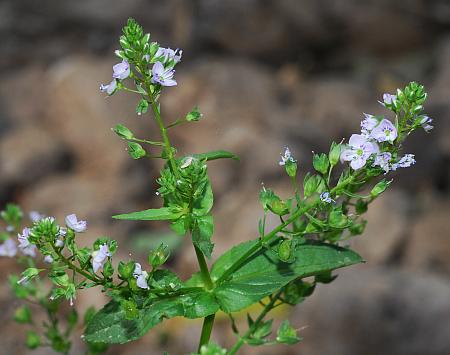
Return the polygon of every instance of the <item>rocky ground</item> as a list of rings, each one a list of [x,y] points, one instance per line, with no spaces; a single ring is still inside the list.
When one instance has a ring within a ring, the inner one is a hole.
[[[150,119],[134,115],[134,97],[122,94],[106,99],[98,93],[99,83],[108,81],[119,31],[127,16],[136,16],[159,42],[184,49],[183,63],[177,69],[178,88],[166,90],[162,114],[172,121],[198,104],[206,120],[172,132],[181,153],[205,151],[220,148],[232,151],[241,157],[241,162],[221,161],[209,165],[216,199],[216,253],[221,253],[237,242],[255,237],[260,210],[257,196],[262,182],[286,196],[290,193],[289,182],[278,168],[279,152],[288,144],[305,172],[310,167],[311,151],[326,151],[331,140],[339,141],[358,129],[363,112],[384,113],[377,100],[381,94],[414,79],[425,84],[430,96],[426,108],[437,127],[430,135],[420,132],[407,143],[406,150],[417,155],[416,167],[395,174],[392,190],[373,204],[366,233],[350,244],[366,258],[368,264],[341,272],[336,283],[318,288],[317,295],[297,309],[282,309],[303,332],[304,342],[293,348],[245,349],[246,354],[359,355],[445,355],[450,353],[450,227],[449,221],[450,147],[450,4],[445,0],[380,1],[282,0],[272,1],[236,0],[224,2],[215,0],[115,1],[97,0],[59,1],[4,0],[0,5],[0,74],[0,206],[7,201],[19,202],[26,210],[35,209],[60,218],[73,211],[90,221],[86,244],[102,234],[119,240],[121,257],[126,258],[129,250],[144,261],[137,235],[164,232],[164,225],[144,224],[111,221],[111,214],[158,206],[154,180],[161,166],[149,161],[131,161],[110,128],[121,121],[142,135],[157,136]],[[110,349],[109,354],[160,354],[164,348],[174,355],[195,347],[200,324],[174,318],[138,342]],[[15,305],[4,279],[15,267],[13,261],[1,259],[0,291],[2,348],[1,353],[26,353],[22,346],[21,328],[9,321]],[[171,265],[186,276],[198,268],[189,244],[182,244]],[[106,300],[91,291],[76,299],[81,309],[92,302],[99,306]],[[228,329],[220,327],[214,338],[225,345],[233,341]],[[73,354],[81,353],[82,342],[76,342]]]

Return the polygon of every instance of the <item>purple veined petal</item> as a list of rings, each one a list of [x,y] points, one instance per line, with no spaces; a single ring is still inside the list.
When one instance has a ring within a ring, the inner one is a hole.
[[[53,257],[50,255],[46,255],[44,259],[44,262],[49,264],[53,263]]]
[[[82,233],[82,232],[86,231],[87,227],[87,222],[82,220],[78,221],[78,220],[75,214],[71,214],[67,216],[66,215],[65,222],[67,226],[67,227],[73,230],[78,233]]]
[[[343,150],[340,157],[341,161],[349,161],[353,160],[356,156],[356,154],[354,150],[350,149]]]
[[[383,142],[388,141],[392,143],[397,137],[397,130],[395,126],[388,120],[387,119],[383,119],[379,124],[379,125],[372,130],[371,135],[372,138],[379,142]]]
[[[370,131],[378,124],[378,120],[372,115],[370,114],[364,113],[365,118],[361,121],[361,128],[365,130]]]
[[[363,135],[357,134],[352,134],[352,135],[349,140],[349,145],[356,148],[361,147],[365,142],[366,144],[367,140]]]
[[[129,63],[125,60],[121,61],[123,62],[114,65],[113,68],[113,78],[121,80],[126,79],[130,74],[130,67]]]
[[[350,164],[351,168],[354,170],[358,170],[362,168],[366,163],[366,159],[362,157],[358,157],[358,158],[352,160]]]

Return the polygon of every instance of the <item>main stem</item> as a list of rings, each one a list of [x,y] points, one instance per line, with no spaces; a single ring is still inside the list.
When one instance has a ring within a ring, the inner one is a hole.
[[[164,124],[161,117],[159,108],[154,97],[149,93],[151,93],[149,84],[146,82],[145,84],[152,108],[154,113],[155,119],[159,127],[164,144],[164,148],[171,168],[175,176],[179,174],[175,163],[171,145],[167,132],[167,129]],[[213,288],[213,284],[205,258],[203,253],[195,244],[194,247],[200,270],[201,275],[205,286],[207,290],[211,290]],[[204,345],[208,344],[211,334],[215,317],[215,313],[204,318],[198,350]]]

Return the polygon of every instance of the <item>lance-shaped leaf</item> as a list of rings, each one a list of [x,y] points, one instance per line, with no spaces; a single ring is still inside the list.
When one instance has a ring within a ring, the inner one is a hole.
[[[253,255],[248,261],[214,289],[214,293],[222,309],[226,312],[232,312],[240,310],[266,297],[295,279],[319,274],[328,271],[362,262],[362,258],[351,250],[331,245],[311,242],[297,246],[294,252],[295,260],[291,263],[282,262],[274,251],[263,249]],[[213,266],[211,274],[213,280],[217,281],[238,258],[254,246],[257,241],[250,241],[236,246],[221,256]]]
[[[142,211],[123,214],[113,216],[114,219],[127,220],[175,220],[181,217],[184,211],[169,207],[163,207],[158,209],[150,209]]]
[[[138,308],[135,313],[135,318],[131,319],[119,302],[113,300],[91,318],[85,332],[85,340],[89,342],[99,342],[112,344],[123,343],[138,339],[144,335],[152,328],[166,319],[181,316],[192,319],[205,317],[209,315],[217,312],[219,307],[215,300],[213,295],[201,289],[183,295],[157,299],[153,300],[143,308]]]
[[[232,153],[224,150],[215,150],[217,151],[213,151],[204,153],[194,154],[193,156],[198,159],[200,160],[204,160],[204,159],[208,161],[220,159],[227,159],[240,160],[239,157]]]

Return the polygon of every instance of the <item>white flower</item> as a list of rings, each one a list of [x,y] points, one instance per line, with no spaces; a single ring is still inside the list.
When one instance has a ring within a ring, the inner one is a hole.
[[[391,143],[397,138],[397,130],[395,126],[388,120],[387,119],[383,119],[378,126],[377,126],[372,130],[371,135],[372,138],[379,142],[383,142],[387,141]]]
[[[142,270],[142,268],[140,264],[139,263],[135,263],[135,268],[133,273],[133,277],[135,278],[137,282],[137,286],[143,289],[149,289],[149,287],[147,283],[148,273],[144,270]]]
[[[391,169],[394,171],[398,169],[399,168],[406,168],[411,166],[415,164],[416,162],[415,157],[414,159],[414,154],[406,154],[396,163],[392,164]]]
[[[66,215],[65,222],[67,226],[67,227],[73,230],[78,233],[80,233],[86,231],[87,227],[87,222],[82,220],[78,221],[76,216],[75,214],[71,214],[67,216]]]
[[[287,162],[290,162],[295,163],[296,161],[293,157],[289,148],[286,145],[284,155],[281,155],[281,160],[279,163],[280,166],[282,166],[286,165]]]
[[[15,242],[10,238],[7,238],[0,246],[0,256],[4,256],[13,257],[17,254],[17,247]]]
[[[18,245],[18,247],[23,254],[28,256],[35,257],[36,255],[36,247],[34,244],[30,243],[29,238],[30,229],[28,228],[24,228],[22,234],[18,234],[19,247]]]
[[[97,250],[92,253],[92,266],[95,274],[99,269],[103,268],[104,265],[109,257],[112,255],[107,244],[101,244],[99,250]]]
[[[52,256],[50,255],[46,255],[44,259],[44,262],[49,264],[53,263],[54,260]]]
[[[387,172],[388,173],[391,167],[390,166],[390,161],[392,157],[392,154],[388,152],[382,152],[378,154],[377,155],[373,164],[373,166],[378,166],[384,170],[386,175]]]
[[[380,152],[378,146],[374,143],[367,140],[367,138],[362,135],[353,134],[349,140],[349,145],[348,149],[343,150],[341,154],[341,161],[350,161],[350,166],[355,170],[361,169],[366,163],[367,160],[372,154]]]
[[[39,221],[44,218],[45,218],[45,215],[38,213],[40,212],[34,211],[30,211],[29,216],[30,220],[34,223]]]

